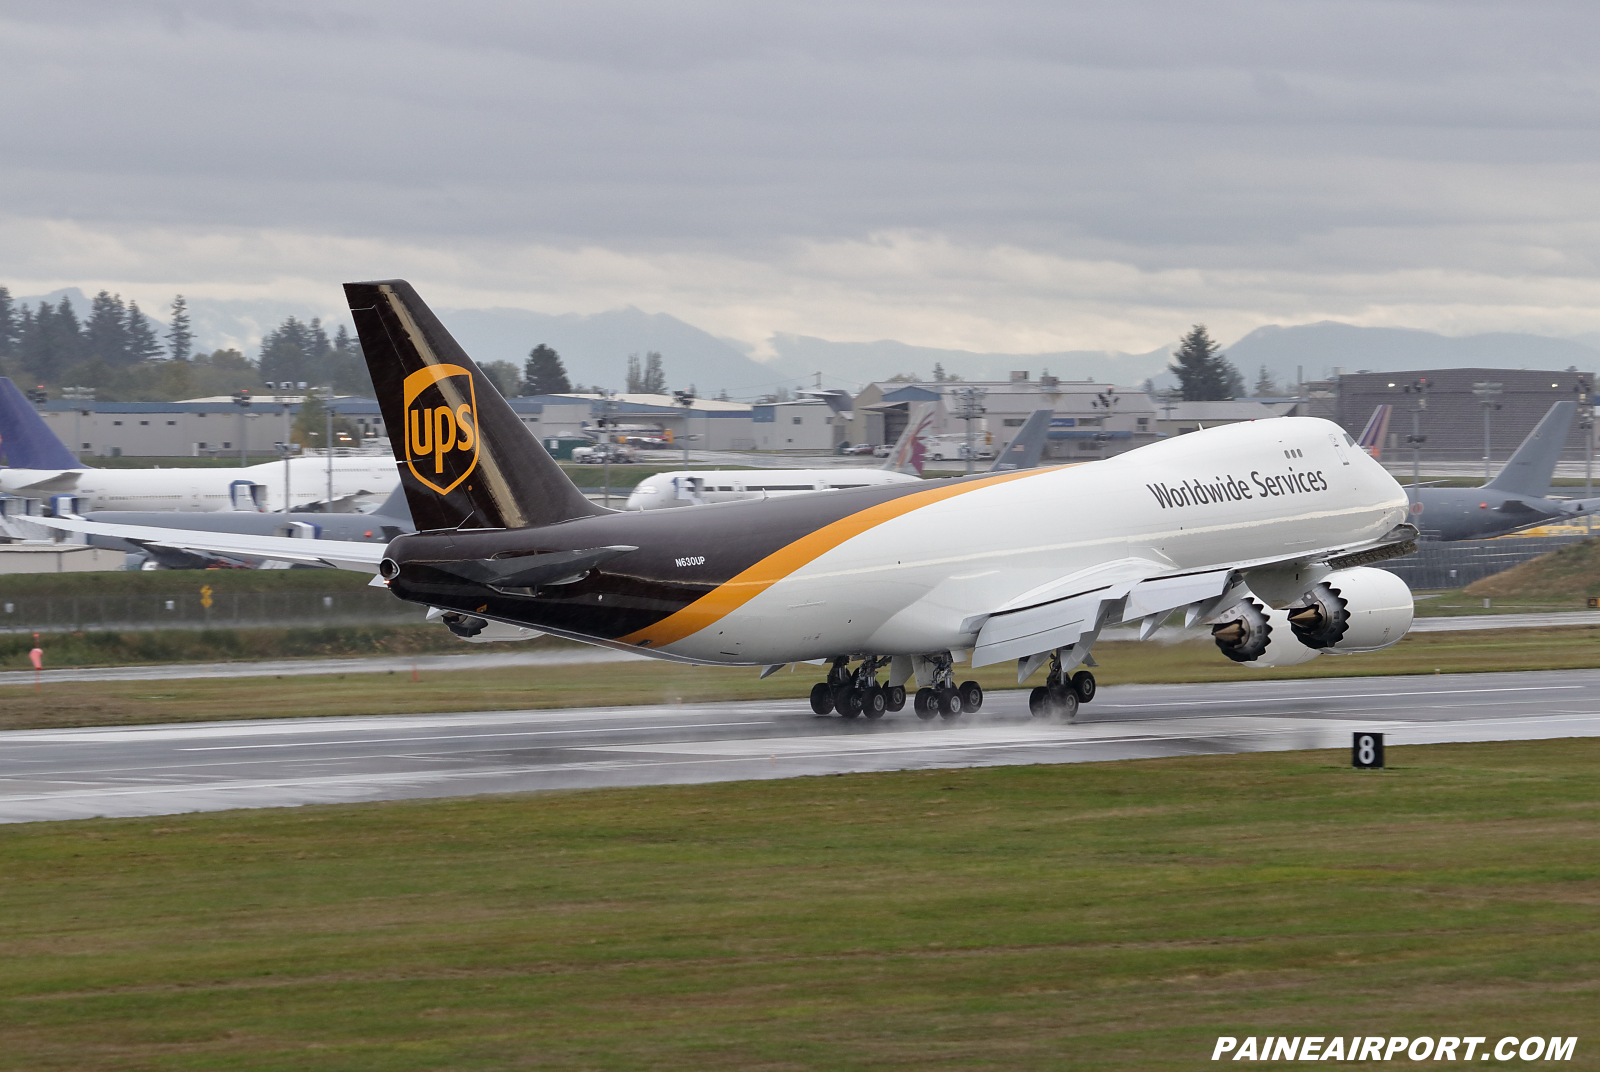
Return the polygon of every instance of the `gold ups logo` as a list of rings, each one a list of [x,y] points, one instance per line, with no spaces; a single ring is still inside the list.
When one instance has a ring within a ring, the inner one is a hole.
[[[478,458],[477,415],[473,379],[467,368],[452,364],[430,365],[407,376],[403,384],[405,422],[404,437],[408,467],[418,480],[441,495],[449,493],[474,471]]]

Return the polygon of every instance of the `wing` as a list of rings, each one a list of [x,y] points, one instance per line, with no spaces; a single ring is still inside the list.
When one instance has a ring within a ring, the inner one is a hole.
[[[386,544],[310,539],[173,529],[150,526],[133,526],[71,518],[27,517],[27,522],[56,530],[118,538],[138,543],[190,551],[249,556],[309,565],[317,565],[375,574],[386,553]]]
[[[1174,610],[1186,609],[1186,626],[1210,617],[1236,602],[1247,590],[1250,579],[1264,588],[1273,583],[1294,585],[1303,573],[1319,568],[1337,570],[1380,561],[1415,551],[1416,528],[1404,523],[1378,540],[1351,547],[1337,547],[1270,558],[1219,564],[1196,570],[1174,571],[1169,566],[1145,559],[1127,558],[1092,567],[1028,591],[989,613],[966,619],[962,631],[976,634],[971,664],[976,667],[1013,659],[1024,660],[1092,638],[1106,625],[1141,621],[1140,639],[1147,639]]]

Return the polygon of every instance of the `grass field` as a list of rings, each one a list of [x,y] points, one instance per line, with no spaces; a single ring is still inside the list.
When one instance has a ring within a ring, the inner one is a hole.
[[[1592,1068],[1600,1019],[1600,740],[1394,748],[1387,773],[1352,773],[1344,753],[1311,752],[885,774],[0,827],[0,1070],[416,1070],[1191,1069],[1205,1066],[1216,1035],[1578,1035],[1576,1068]]]
[[[0,686],[0,729],[210,720],[249,717],[303,717],[787,698],[801,704],[823,669],[804,665],[760,681],[755,668],[720,668],[638,661],[607,664],[422,673],[415,682],[407,672],[248,679],[51,683],[35,694],[32,684]],[[1497,670],[1571,669],[1600,666],[1600,627],[1565,628],[1413,634],[1386,651],[1360,656],[1322,657],[1310,663],[1279,670],[1251,670],[1225,660],[1208,638],[1175,643],[1102,642],[1095,647],[1100,683],[1195,682]],[[1016,688],[1014,664],[999,664],[971,673],[986,689]]]

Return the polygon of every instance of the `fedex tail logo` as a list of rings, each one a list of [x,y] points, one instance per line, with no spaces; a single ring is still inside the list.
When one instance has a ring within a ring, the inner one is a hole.
[[[403,382],[405,455],[408,467],[418,480],[441,495],[449,493],[473,472],[478,462],[479,443],[475,388],[471,374],[466,368],[453,364],[429,365],[408,375]]]

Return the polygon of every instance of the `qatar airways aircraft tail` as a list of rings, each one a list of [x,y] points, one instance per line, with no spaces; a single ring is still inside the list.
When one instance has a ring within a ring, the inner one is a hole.
[[[923,403],[910,410],[906,426],[881,468],[885,470],[922,476],[927,452],[922,438],[930,433],[936,407],[934,403]]]
[[[47,425],[32,404],[9,378],[0,377],[0,460],[6,467],[35,470],[68,470],[88,468],[65,445]]]

